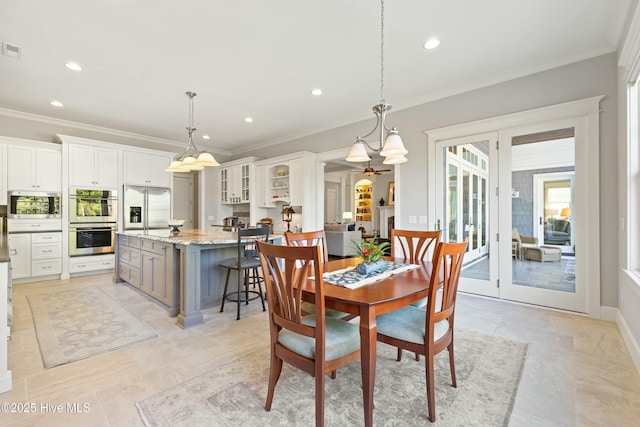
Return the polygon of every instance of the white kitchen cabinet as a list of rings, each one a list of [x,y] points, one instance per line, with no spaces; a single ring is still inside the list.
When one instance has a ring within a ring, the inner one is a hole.
[[[62,232],[48,232],[46,233],[29,233],[9,234],[10,255],[12,266],[12,279],[17,279],[44,276],[59,275],[62,270]]]
[[[61,151],[60,147],[53,144],[46,144],[54,148],[44,148],[43,146],[25,145],[16,145],[10,144],[7,150],[8,190],[47,191],[61,192]]]
[[[255,168],[254,174],[255,178],[254,179],[255,197],[256,203],[258,207],[273,207],[275,206],[271,199],[267,196],[268,192],[268,185],[270,184],[270,180],[268,179],[267,166],[259,166]]]
[[[79,144],[69,144],[69,185],[75,187],[109,189],[117,189],[118,185],[118,153],[116,149]]]
[[[25,233],[23,234],[10,234],[8,238],[10,252],[11,268],[11,275],[12,279],[16,279],[30,277],[31,261],[31,233]]]
[[[279,219],[281,210],[283,205],[292,205],[296,211],[295,222],[290,227],[300,224],[304,232],[321,229],[323,225],[322,215],[318,213],[321,209],[323,201],[321,188],[322,184],[322,164],[315,154],[306,152],[300,152],[255,162],[256,207],[255,218],[268,217],[274,220],[275,230],[286,229],[286,225]]]
[[[158,187],[170,187],[171,179],[171,173],[165,171],[171,161],[171,156],[139,151],[129,151],[123,150],[123,176],[124,184]]]
[[[239,165],[224,167],[220,170],[220,197],[221,203],[227,204],[250,203],[251,164],[242,164]]]
[[[7,144],[0,144],[0,205],[4,206],[7,205]]]

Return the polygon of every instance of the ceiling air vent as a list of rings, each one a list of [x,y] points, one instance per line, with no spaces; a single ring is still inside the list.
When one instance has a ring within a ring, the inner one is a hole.
[[[2,54],[5,56],[11,57],[17,59],[21,58],[21,47],[3,41],[2,44]]]

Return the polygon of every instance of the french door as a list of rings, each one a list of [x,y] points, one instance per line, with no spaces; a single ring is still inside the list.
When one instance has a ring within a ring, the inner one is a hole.
[[[460,291],[498,297],[498,249],[496,233],[498,226],[498,215],[496,193],[491,191],[497,181],[497,132],[490,133],[436,142],[435,157],[435,168],[436,184],[435,188],[436,228],[442,229],[442,240],[448,242],[460,242],[467,238],[468,246],[459,284]]]

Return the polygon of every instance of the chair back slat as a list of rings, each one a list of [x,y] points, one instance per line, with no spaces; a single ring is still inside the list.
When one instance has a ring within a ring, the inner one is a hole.
[[[320,246],[289,246],[273,245],[262,242],[257,242],[259,256],[264,274],[270,315],[272,322],[279,327],[270,332],[277,334],[283,328],[308,336],[317,338],[317,352],[321,351],[320,343],[324,344],[324,330],[325,326],[324,313],[324,282],[322,276],[323,263]],[[316,323],[314,327],[301,324],[303,314],[301,306],[304,285],[310,275],[314,276],[315,286]]]
[[[328,261],[328,255],[326,239],[326,235],[324,230],[295,233],[285,233],[285,237],[287,245],[300,247],[305,246],[319,246],[321,251],[321,259],[323,260],[325,268]]]
[[[434,327],[435,323],[447,319],[451,330],[453,328],[455,305],[459,279],[468,242],[466,240],[461,243],[452,243],[440,242],[436,247],[433,262],[433,267],[430,283],[428,302],[426,308],[427,312],[425,329],[426,333],[425,340],[429,339],[433,340]],[[442,293],[439,305],[437,295],[440,290]]]
[[[435,248],[439,243],[441,236],[441,231],[421,231],[409,230],[391,229],[391,256],[396,256],[396,248],[400,246],[403,258],[405,262],[416,263],[423,260],[428,259],[427,254],[432,247],[435,255]]]

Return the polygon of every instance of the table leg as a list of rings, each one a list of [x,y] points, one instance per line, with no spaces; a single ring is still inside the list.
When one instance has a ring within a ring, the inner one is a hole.
[[[376,359],[377,329],[375,313],[371,308],[363,308],[360,314],[361,359],[362,373],[362,382],[364,407],[365,427],[373,427],[373,411],[374,405],[373,397],[375,381]]]

